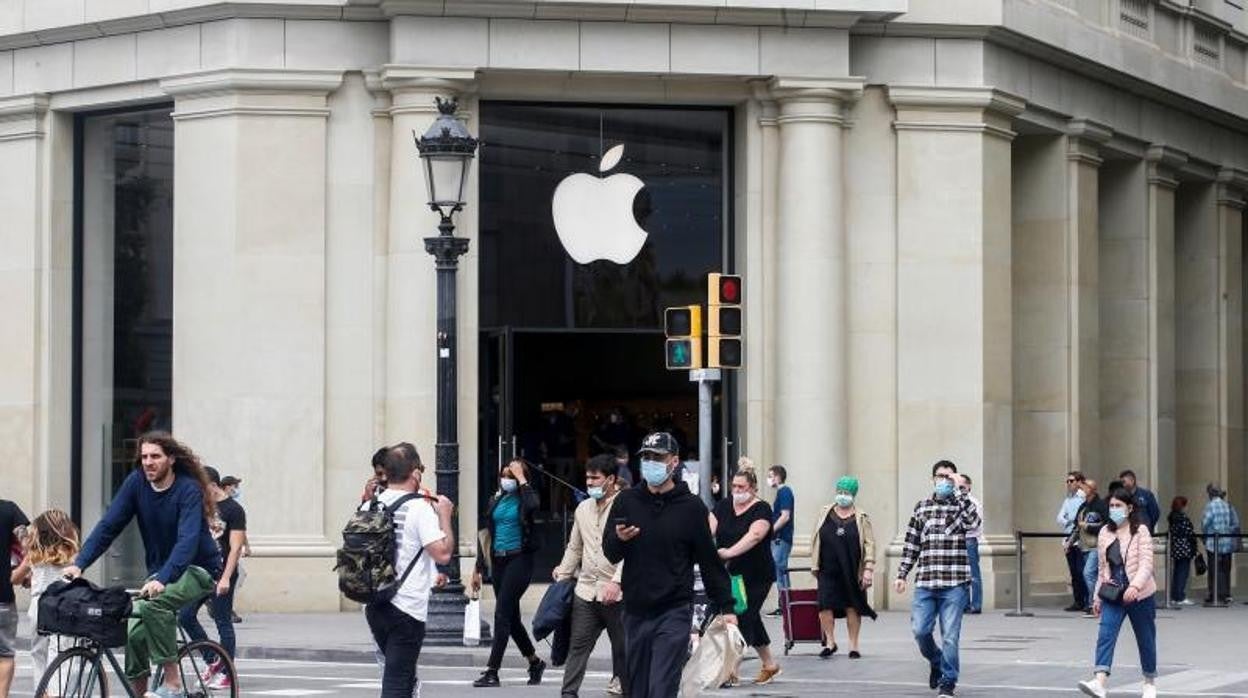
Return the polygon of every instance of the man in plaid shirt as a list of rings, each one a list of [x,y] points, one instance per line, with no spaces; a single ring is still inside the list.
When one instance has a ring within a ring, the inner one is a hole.
[[[941,698],[954,696],[959,670],[958,656],[961,620],[968,601],[971,572],[966,546],[966,533],[981,527],[982,520],[978,509],[966,495],[958,492],[952,476],[958,471],[952,462],[942,459],[932,468],[933,496],[917,503],[908,525],[902,557],[894,587],[898,594],[905,593],[907,577],[912,568],[916,569],[915,596],[912,606],[912,629],[921,653],[930,663],[929,685]],[[941,646],[936,644],[932,633],[939,618],[942,635]]]
[[[1206,602],[1221,601],[1230,602],[1230,575],[1233,562],[1233,553],[1238,549],[1240,541],[1237,537],[1230,537],[1214,539],[1210,534],[1239,535],[1240,525],[1238,514],[1226,500],[1226,492],[1211,482],[1206,489],[1210,501],[1204,511],[1202,527],[1205,534],[1205,547],[1208,552],[1217,555],[1217,571],[1216,580],[1211,573],[1212,580]],[[1210,559],[1210,573],[1214,568],[1214,561]]]

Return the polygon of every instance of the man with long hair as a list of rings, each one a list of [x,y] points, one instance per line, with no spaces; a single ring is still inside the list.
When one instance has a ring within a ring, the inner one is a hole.
[[[177,664],[177,611],[213,592],[222,573],[222,555],[210,532],[208,522],[215,516],[216,502],[209,492],[209,482],[198,456],[167,433],[155,432],[143,435],[138,442],[140,467],[126,478],[100,522],[94,528],[74,562],[63,571],[68,577],[77,577],[106,551],[109,546],[135,516],[144,546],[148,578],[141,590],[142,599],[135,606],[136,619],[130,621],[125,657],[125,674],[137,693],[162,698],[186,698]],[[151,664],[162,665],[164,682],[148,693]]]

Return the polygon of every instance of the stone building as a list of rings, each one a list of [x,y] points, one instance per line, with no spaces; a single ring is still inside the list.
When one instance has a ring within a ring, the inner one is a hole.
[[[361,490],[376,445],[410,439],[431,462],[434,427],[434,266],[421,241],[435,230],[411,134],[429,126],[436,96],[455,96],[482,146],[457,230],[472,241],[459,273],[461,529],[472,531],[501,457],[516,452],[575,476],[575,463],[657,424],[692,436],[693,385],[662,366],[662,307],[699,301],[705,272],[734,271],[745,277],[745,368],[718,388],[713,460],[718,469],[740,454],[787,466],[797,493],[799,553],[838,475],[855,473],[882,540],[895,540],[936,459],[951,458],[972,474],[986,507],[988,603],[1013,603],[1013,530],[1050,530],[1068,468],[1106,478],[1132,466],[1165,503],[1181,492],[1199,505],[1205,481],[1218,480],[1244,505],[1244,214],[1248,177],[1248,13],[1231,0],[281,0],[7,0],[0,3],[0,491],[30,511],[61,505],[90,526],[129,467],[134,437],[145,428],[170,427],[224,473],[242,477],[254,552],[241,603],[273,610],[339,608],[330,568],[338,530]],[[566,174],[595,170],[604,150],[620,143],[626,152],[618,168],[645,183],[632,212],[649,239],[634,260],[580,264],[570,260],[551,221],[551,191]],[[546,555],[557,553],[567,495],[543,483]],[[137,574],[134,537],[98,568],[104,578],[124,580]],[[1061,582],[1057,554],[1032,556],[1031,583]]]

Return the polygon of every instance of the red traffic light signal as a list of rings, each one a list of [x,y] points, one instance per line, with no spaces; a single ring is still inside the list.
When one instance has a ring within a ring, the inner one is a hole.
[[[721,275],[717,275],[717,292],[718,304],[723,304],[734,305],[742,303],[742,295],[743,290],[741,277],[736,275]]]

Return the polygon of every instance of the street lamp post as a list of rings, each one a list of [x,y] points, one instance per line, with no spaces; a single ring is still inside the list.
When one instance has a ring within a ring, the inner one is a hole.
[[[459,504],[459,449],[457,439],[457,318],[456,275],[459,257],[468,251],[469,239],[454,236],[453,215],[465,206],[464,192],[478,142],[455,116],[457,101],[437,98],[438,118],[423,136],[415,139],[424,166],[430,208],[441,216],[437,236],[424,238],[425,250],[434,257],[437,276],[436,296],[437,312],[436,361],[437,366],[435,467],[437,492]],[[446,570],[450,582],[444,587],[435,589],[431,596],[425,643],[432,645],[462,645],[463,610],[467,601],[461,579],[459,550],[456,544]],[[459,540],[456,516],[454,538]]]

